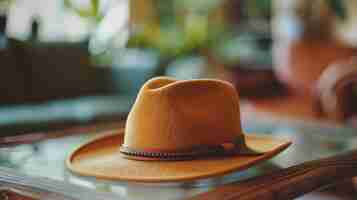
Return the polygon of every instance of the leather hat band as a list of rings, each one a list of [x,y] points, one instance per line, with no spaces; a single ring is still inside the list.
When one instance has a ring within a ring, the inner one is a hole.
[[[218,146],[201,147],[195,148],[189,151],[179,152],[166,152],[162,151],[144,150],[136,150],[128,147],[122,146],[120,148],[120,153],[126,157],[126,158],[138,160],[185,160],[194,159],[200,157],[205,157],[209,156],[222,155],[230,153],[232,153],[232,149],[231,151],[226,150],[223,145],[216,145]]]
[[[227,143],[219,145],[211,146],[202,146],[194,148],[188,151],[175,152],[163,151],[162,150],[144,149],[139,150],[121,145],[120,149],[120,153],[126,158],[136,160],[186,160],[195,159],[203,157],[232,155],[237,153],[247,155],[258,155],[262,152],[257,152],[248,148],[245,144],[244,136],[242,135],[236,138],[236,140],[231,143]]]
[[[120,149],[121,154],[123,154],[126,158],[138,160],[185,160],[194,159],[202,157],[212,156],[225,155],[231,154],[235,151],[225,149],[223,145],[216,145],[218,146],[200,147],[196,148],[191,150],[192,151],[176,152],[170,152],[141,150],[140,151],[126,147],[122,146]]]

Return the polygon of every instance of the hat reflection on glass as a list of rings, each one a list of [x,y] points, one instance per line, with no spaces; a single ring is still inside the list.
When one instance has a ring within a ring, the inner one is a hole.
[[[205,178],[245,169],[272,157],[288,147],[290,142],[274,139],[269,137],[243,134],[241,127],[238,94],[232,85],[224,81],[211,79],[177,80],[166,77],[158,77],[148,81],[143,85],[129,114],[126,123],[125,130],[118,130],[117,133],[104,135],[89,142],[76,149],[67,159],[67,167],[73,172],[81,175],[113,180],[120,180],[146,182],[187,181],[199,178]]]

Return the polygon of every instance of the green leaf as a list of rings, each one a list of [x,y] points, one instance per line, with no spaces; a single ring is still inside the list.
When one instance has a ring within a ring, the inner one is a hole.
[[[93,18],[97,21],[99,21],[103,18],[102,17],[100,14],[99,8],[100,6],[100,0],[91,0],[91,4],[90,8],[86,9],[78,7],[77,7],[73,5],[71,0],[64,0],[64,6],[67,8],[74,10],[79,16],[89,18]]]
[[[339,0],[327,0],[327,2],[330,8],[335,12],[336,16],[337,16],[342,19],[345,19],[346,17],[345,9],[344,6],[343,1]]]
[[[92,6],[92,11],[95,16],[98,16],[99,14],[99,2],[100,4],[99,0],[91,0]]]

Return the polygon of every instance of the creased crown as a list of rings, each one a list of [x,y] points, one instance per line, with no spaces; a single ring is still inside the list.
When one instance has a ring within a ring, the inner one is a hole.
[[[163,151],[177,151],[186,150],[204,145],[205,146],[218,145],[231,142],[238,137],[237,135],[242,134],[240,121],[239,98],[233,86],[227,82],[211,79],[177,80],[166,77],[160,77],[149,80],[144,84],[139,92],[136,100],[128,116],[125,131],[124,146],[135,149],[147,149]]]

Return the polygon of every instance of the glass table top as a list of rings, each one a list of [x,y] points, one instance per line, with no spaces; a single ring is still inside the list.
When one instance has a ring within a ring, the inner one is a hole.
[[[281,138],[287,138],[294,143],[285,151],[271,160],[263,163],[244,171],[228,174],[224,176],[190,182],[182,183],[148,184],[106,181],[92,178],[80,177],[73,174],[66,169],[64,162],[68,154],[81,144],[105,132],[106,131],[89,131],[69,136],[44,140],[28,144],[23,144],[14,146],[2,147],[0,153],[0,166],[12,168],[19,172],[29,175],[45,177],[87,187],[99,191],[112,192],[125,199],[142,200],[159,199],[183,199],[211,189],[219,185],[239,181],[251,177],[266,173],[273,169],[289,167],[310,160],[333,155],[353,149],[357,144],[357,137],[356,130],[350,127],[338,126],[334,126],[326,124],[319,124],[301,121],[293,121],[285,119],[275,119],[269,116],[248,114],[243,112],[242,117],[242,124],[245,133],[266,134]]]

